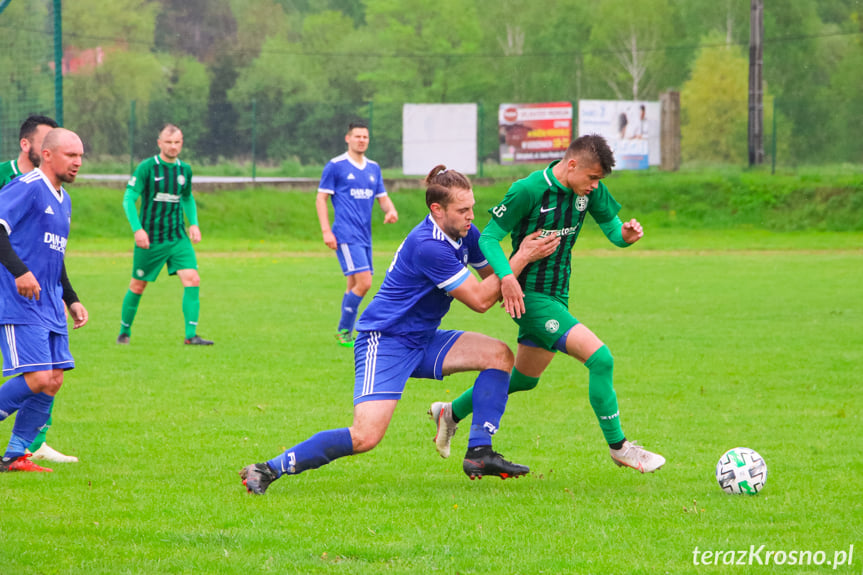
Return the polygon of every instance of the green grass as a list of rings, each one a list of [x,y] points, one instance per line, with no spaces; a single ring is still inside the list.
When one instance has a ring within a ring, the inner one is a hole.
[[[860,233],[778,233],[761,230],[648,230],[643,246],[610,252],[597,230],[586,230],[574,254],[573,312],[608,344],[616,359],[615,379],[626,435],[664,454],[669,462],[656,474],[644,476],[612,465],[587,400],[587,371],[570,358],[556,357],[536,390],[512,396],[494,445],[511,459],[531,466],[533,474],[515,481],[467,480],[458,457],[466,443],[466,425],[456,434],[452,459],[440,460],[432,445],[433,426],[424,415],[430,401],[452,398],[472,382],[468,373],[442,381],[411,380],[384,442],[374,451],[276,482],[264,497],[247,496],[236,474],[243,465],[270,458],[317,431],[351,424],[352,353],[337,346],[332,334],[343,284],[335,258],[310,237],[243,233],[257,227],[239,217],[235,233],[212,217],[199,253],[202,287],[201,334],[216,341],[214,348],[183,348],[179,281],[163,276],[144,293],[130,346],[114,345],[131,263],[129,242],[121,234],[82,233],[110,216],[79,203],[67,264],[72,281],[90,312],[90,325],[70,335],[78,368],[68,374],[56,406],[49,443],[82,459],[80,464],[56,465],[54,474],[8,474],[0,477],[0,572],[5,574],[354,573],[821,573],[831,567],[762,566],[746,568],[693,566],[693,549],[736,550],[764,544],[769,550],[841,551],[855,545],[854,563],[836,572],[859,573],[863,559],[863,457],[857,443],[861,430],[860,375],[863,341]],[[770,468],[766,489],[756,497],[724,495],[713,480],[714,463],[725,450],[740,445],[758,449]],[[473,329],[514,344],[515,325],[497,308],[481,317],[456,303],[443,327]],[[414,208],[404,208],[402,221],[391,232],[376,224],[376,287]]]

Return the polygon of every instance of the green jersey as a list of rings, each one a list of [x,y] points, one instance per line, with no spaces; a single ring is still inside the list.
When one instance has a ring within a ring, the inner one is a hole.
[[[524,238],[539,229],[542,237],[553,234],[561,237],[561,242],[556,251],[546,258],[527,264],[518,279],[523,290],[537,292],[568,300],[571,271],[571,253],[582,227],[586,214],[590,214],[597,223],[602,224],[614,219],[621,207],[601,181],[589,195],[579,196],[556,179],[552,171],[555,161],[546,168],[513,183],[503,200],[489,211],[492,215],[492,219],[505,233],[511,233],[513,252],[517,251]],[[494,259],[489,257],[489,262],[494,263]]]
[[[22,175],[16,160],[12,160],[1,164],[0,165],[0,188],[1,188],[13,180],[17,176]]]
[[[194,206],[192,195],[192,171],[189,165],[178,160],[172,164],[166,163],[157,155],[140,162],[128,183],[124,200],[127,216],[134,231],[145,229],[152,243],[172,242],[186,237],[183,204]],[[139,215],[135,213],[134,206],[139,196],[141,200]],[[196,216],[190,213],[189,217],[191,225],[197,225]]]

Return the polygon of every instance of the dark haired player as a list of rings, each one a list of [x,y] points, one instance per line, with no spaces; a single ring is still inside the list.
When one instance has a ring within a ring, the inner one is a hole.
[[[438,165],[428,176],[426,202],[430,212],[407,236],[394,256],[381,287],[358,321],[355,351],[354,417],[352,426],[320,432],[271,460],[247,466],[240,473],[249,492],[262,495],[271,483],[283,475],[294,475],[329,463],[337,458],[369,451],[382,440],[409,377],[439,379],[455,372],[480,371],[474,385],[475,409],[463,469],[471,479],[484,476],[515,477],[528,473],[528,467],[509,462],[490,447],[506,405],[509,374],[514,356],[505,343],[475,332],[438,329],[454,298],[481,314],[498,301],[500,282],[488,267],[478,245],[480,233],[474,225],[474,195],[467,177]],[[558,243],[557,237],[536,239],[536,234],[522,244],[510,263],[519,272],[528,262],[551,253]],[[468,270],[467,264],[478,270],[481,282]]]
[[[372,261],[371,215],[375,198],[385,213],[384,224],[393,223],[398,220],[398,214],[385,189],[379,165],[365,156],[369,143],[369,130],[365,124],[356,122],[349,125],[345,138],[348,148],[346,152],[330,160],[323,171],[316,199],[316,209],[325,245],[336,252],[343,273],[346,278],[346,289],[341,306],[341,314],[336,335],[339,344],[346,347],[353,347],[353,330],[361,302],[371,287],[373,270]],[[334,213],[334,224],[330,227],[327,198],[332,198]]]
[[[665,459],[626,439],[621,427],[617,399],[613,384],[613,358],[607,346],[569,312],[569,291],[571,271],[571,253],[588,213],[593,217],[610,241],[618,247],[627,247],[643,237],[642,227],[634,218],[623,223],[617,215],[621,207],[601,180],[610,173],[615,163],[612,151],[600,135],[586,135],[573,141],[562,159],[514,183],[502,201],[490,210],[492,219],[482,233],[479,245],[501,282],[501,289],[505,307],[519,325],[518,350],[510,381],[509,393],[533,389],[557,351],[568,354],[584,364],[589,370],[589,399],[615,463],[647,473],[655,471],[665,463]],[[435,442],[440,454],[447,458],[457,422],[472,412],[471,389],[451,403],[434,402],[429,411],[438,428]],[[556,251],[547,257],[529,264],[520,272],[512,268],[500,244],[507,235],[512,235],[513,250],[518,250],[525,237],[535,232],[559,237],[561,242]]]

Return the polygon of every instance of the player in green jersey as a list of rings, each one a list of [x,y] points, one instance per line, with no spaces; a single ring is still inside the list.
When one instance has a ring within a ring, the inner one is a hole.
[[[482,233],[480,247],[500,279],[504,307],[519,325],[518,348],[515,365],[511,373],[509,392],[533,389],[557,350],[566,353],[584,364],[589,369],[589,399],[615,464],[653,473],[665,463],[665,459],[626,439],[621,427],[617,399],[612,382],[614,361],[610,351],[596,335],[569,312],[568,300],[571,271],[571,253],[588,212],[598,224],[610,241],[619,247],[627,247],[642,238],[644,232],[637,220],[621,221],[618,215],[621,206],[611,195],[601,179],[610,173],[614,165],[613,153],[601,135],[581,136],[571,143],[563,158],[513,184],[503,200],[489,211],[493,218]],[[561,237],[560,247],[549,256],[528,265],[517,277],[513,274],[500,242],[510,234],[514,252],[526,236],[536,231]],[[445,457],[449,454],[449,444],[457,423],[472,411],[472,390],[469,389],[452,403],[435,402],[429,411],[439,430],[434,440],[440,454]]]
[[[41,115],[31,115],[22,123],[19,133],[20,152],[17,158],[0,164],[0,189],[20,175],[27,173],[40,166],[42,143],[47,133],[58,126],[55,120],[49,117]],[[59,463],[69,463],[78,462],[78,458],[61,453],[46,443],[46,435],[53,422],[51,413],[28,449],[33,455],[31,459],[49,461]],[[53,410],[53,402],[50,409]]]
[[[56,121],[46,116],[34,115],[27,118],[21,126],[19,134],[20,142],[20,152],[16,159],[0,164],[0,189],[16,177],[29,172],[40,165],[42,142],[46,134],[54,128],[58,127]]]
[[[196,333],[200,306],[199,301],[200,278],[195,254],[192,244],[200,242],[201,234],[198,224],[196,204],[192,192],[192,171],[189,165],[180,161],[178,157],[182,149],[183,139],[181,130],[173,124],[168,124],[160,131],[157,143],[161,153],[140,163],[128,183],[124,197],[123,206],[135,236],[132,278],[122,306],[121,329],[116,343],[129,344],[131,328],[142,295],[148,283],[156,280],[163,266],[167,263],[169,275],[178,275],[184,288],[182,307],[185,324],[185,345],[213,345],[212,341],[203,339]],[[136,210],[137,199],[141,197],[140,214]],[[189,222],[188,235],[185,228],[185,217]]]

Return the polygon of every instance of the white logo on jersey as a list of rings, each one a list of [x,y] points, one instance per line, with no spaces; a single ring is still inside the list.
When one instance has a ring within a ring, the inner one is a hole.
[[[164,178],[164,177],[156,177],[155,176],[154,181],[158,182],[165,179]]]
[[[555,207],[547,208],[548,209],[540,208],[540,213],[546,213],[552,211],[556,209],[556,205]]]
[[[349,174],[346,179],[348,180],[352,180],[356,179],[353,173],[349,173]]]
[[[54,215],[54,212],[50,205],[46,208],[46,209],[44,213],[52,215]]]
[[[127,185],[133,187],[135,186],[136,181],[136,177],[134,176],[132,176],[129,180]]]
[[[45,244],[47,244],[50,249],[57,251],[61,253],[65,253],[67,242],[67,238],[54,234],[50,232],[45,232],[43,240]]]
[[[555,230],[549,230],[543,229],[538,237],[542,238],[550,236],[557,236],[561,237],[570,235],[576,233],[579,227],[578,225],[570,227]]]
[[[351,188],[350,193],[353,198],[358,199],[368,199],[372,197],[374,193],[373,190],[366,188]]]
[[[589,200],[587,196],[579,196],[576,200],[576,208],[579,212],[583,212],[586,210]]]
[[[180,197],[177,195],[159,192],[154,198],[154,201],[158,202],[179,203]]]
[[[507,207],[504,205],[499,205],[492,209],[492,211],[493,215],[499,218],[503,216],[503,214],[507,211]]]
[[[186,179],[184,175],[182,174],[181,174],[177,177],[177,181],[180,186],[184,186],[186,182]]]
[[[372,174],[369,178],[371,183],[374,183],[375,182],[375,178]]]
[[[559,328],[559,322],[553,319],[549,319],[545,324],[545,328],[547,332],[552,333],[556,333]]]

